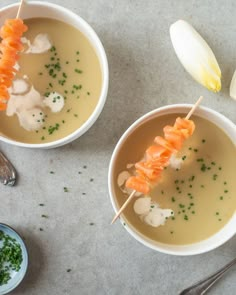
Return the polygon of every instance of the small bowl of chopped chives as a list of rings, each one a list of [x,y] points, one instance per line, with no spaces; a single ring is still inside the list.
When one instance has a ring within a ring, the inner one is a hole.
[[[26,273],[28,265],[28,255],[26,247],[22,239],[18,233],[9,226],[5,224],[0,223],[0,294],[6,294],[10,292],[16,288],[20,284],[24,277]]]

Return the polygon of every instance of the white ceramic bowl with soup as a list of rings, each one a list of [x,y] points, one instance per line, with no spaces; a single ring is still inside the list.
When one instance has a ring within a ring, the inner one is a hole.
[[[140,242],[153,249],[164,253],[176,255],[193,255],[203,253],[218,247],[230,239],[236,232],[236,191],[235,174],[236,160],[235,156],[236,148],[236,127],[231,121],[219,113],[208,108],[200,106],[191,118],[194,122],[196,127],[192,136],[185,141],[179,156],[182,162],[180,170],[169,166],[163,171],[160,181],[150,194],[152,201],[158,203],[161,208],[173,210],[174,215],[167,219],[164,225],[154,227],[143,221],[134,209],[134,205],[140,197],[135,197],[120,217],[121,223],[132,236]],[[118,177],[131,166],[142,159],[147,148],[154,143],[154,138],[158,135],[163,136],[163,127],[167,125],[173,125],[177,116],[185,117],[192,105],[181,104],[163,107],[155,110],[143,116],[131,125],[118,142],[110,162],[108,179],[110,196],[113,207],[116,213],[128,197],[118,181]],[[155,206],[150,206],[149,212]]]
[[[101,112],[107,97],[108,85],[108,67],[107,58],[102,43],[95,32],[88,23],[79,16],[65,8],[51,3],[38,1],[29,1],[24,5],[20,16],[28,27],[28,31],[23,36],[27,39],[25,42],[29,47],[28,39],[32,44],[38,35],[43,34],[47,36],[51,43],[51,47],[47,52],[39,54],[20,54],[19,64],[20,68],[19,73],[20,78],[28,79],[30,86],[37,90],[41,96],[48,97],[53,100],[48,102],[56,110],[53,103],[57,103],[62,96],[64,105],[62,111],[53,113],[48,107],[44,108],[43,113],[39,112],[35,115],[33,111],[31,121],[35,118],[35,123],[40,122],[40,118],[36,121],[36,117],[43,114],[44,125],[38,130],[25,130],[19,123],[19,114],[14,110],[9,110],[12,116],[7,116],[3,110],[0,114],[0,140],[18,146],[33,148],[51,148],[60,146],[69,143],[82,135],[94,124]],[[2,26],[7,18],[15,18],[19,4],[15,4],[0,9],[0,25]],[[25,125],[25,118],[23,118],[21,123]]]

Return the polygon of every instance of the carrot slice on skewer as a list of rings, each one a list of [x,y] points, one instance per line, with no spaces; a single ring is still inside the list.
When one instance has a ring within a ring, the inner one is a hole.
[[[182,133],[181,130],[179,130],[176,128],[168,125],[163,128],[165,138],[176,150],[180,150],[181,149],[185,138]]]
[[[153,160],[167,157],[167,159],[170,155],[172,153],[165,148],[161,146],[153,145],[151,145],[146,151],[146,156],[147,160]]]
[[[171,152],[172,153],[177,152],[177,151],[172,144],[170,144],[167,140],[160,136],[156,136],[154,140],[155,143],[163,147],[167,150]]]
[[[152,164],[149,162],[139,162],[135,164],[135,168],[138,170],[142,171],[146,178],[152,181],[158,179],[163,169],[161,166],[158,170],[155,166],[155,169]]]
[[[150,190],[150,188],[148,184],[145,179],[142,178],[138,176],[130,176],[126,182],[126,187],[142,193],[146,195],[149,194]]]
[[[190,137],[193,133],[195,129],[195,125],[193,121],[191,120],[190,120],[183,118],[178,117],[175,122],[174,127],[178,129],[182,132],[182,134],[186,136],[185,138],[186,138]]]

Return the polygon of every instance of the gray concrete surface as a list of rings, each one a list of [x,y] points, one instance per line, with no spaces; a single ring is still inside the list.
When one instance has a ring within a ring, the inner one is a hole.
[[[24,282],[11,294],[16,295],[80,295],[107,294],[111,295],[156,294],[175,295],[183,288],[216,270],[236,256],[236,237],[218,249],[205,254],[192,257],[175,257],[154,252],[135,241],[118,222],[114,226],[110,226],[113,210],[108,196],[107,177],[109,161],[116,142],[129,125],[140,116],[153,109],[168,104],[186,102],[193,103],[199,95],[203,95],[205,105],[221,112],[236,123],[236,103],[230,99],[228,92],[229,84],[236,65],[236,35],[235,26],[236,2],[232,0],[218,1],[201,0],[177,1],[152,0],[148,1],[68,0],[55,0],[54,3],[61,4],[77,13],[89,22],[100,36],[107,53],[110,70],[110,84],[107,102],[103,111],[95,125],[78,140],[64,147],[52,150],[29,150],[0,143],[0,149],[11,159],[18,171],[19,179],[16,188],[0,186],[0,221],[11,225],[25,237],[30,257],[30,267]],[[223,78],[223,87],[220,94],[211,93],[196,83],[182,68],[173,51],[168,32],[170,24],[181,17],[193,24],[213,48],[222,70]],[[227,295],[236,294],[235,268],[208,293],[218,295]],[[9,0],[1,0],[0,7],[14,2]],[[63,186],[69,187],[68,194],[63,191]],[[47,214],[49,218],[42,218],[41,214]],[[45,207],[40,207],[38,203],[44,203]]]

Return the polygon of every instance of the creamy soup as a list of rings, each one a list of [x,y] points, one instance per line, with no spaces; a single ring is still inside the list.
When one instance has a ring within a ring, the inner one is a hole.
[[[155,228],[143,222],[133,209],[135,199],[129,205],[124,212],[125,217],[130,224],[135,227],[138,231],[151,239],[164,243],[175,244],[185,244],[197,242],[207,238],[221,229],[229,220],[235,212],[236,206],[236,194],[235,171],[236,167],[235,146],[225,133],[215,125],[208,121],[199,117],[193,116],[192,119],[195,123],[196,127],[194,134],[185,143],[178,156],[182,158],[182,162],[181,169],[174,169],[169,166],[163,171],[161,179],[158,184],[152,191],[150,195],[151,199],[159,204],[162,209],[172,209],[174,212],[173,216],[167,219],[164,225]],[[138,161],[142,158],[147,147],[153,144],[153,139],[158,135],[164,136],[162,130],[165,125],[173,125],[177,116],[176,114],[172,114],[153,119],[142,125],[127,139],[118,155],[119,160],[115,164],[115,171],[113,181],[117,184],[117,178],[121,171],[127,170],[127,164],[134,163]],[[115,192],[119,206],[123,204],[127,197],[116,184]]]
[[[38,34],[47,34],[53,46],[46,52],[39,54],[20,54],[19,64],[20,68],[17,77],[21,78],[26,75],[29,79],[29,81],[40,94],[47,97],[52,92],[61,94],[64,98],[65,103],[63,108],[59,113],[54,113],[48,108],[44,108],[45,118],[44,126],[38,130],[28,131],[21,127],[18,119],[16,115],[10,117],[4,112],[0,112],[0,131],[1,135],[21,142],[30,143],[42,143],[57,140],[73,132],[87,120],[94,110],[98,102],[101,90],[102,78],[101,70],[98,58],[93,48],[88,40],[80,31],[73,27],[60,21],[46,18],[35,18],[24,21],[28,27],[28,31],[23,35],[32,42]]]

